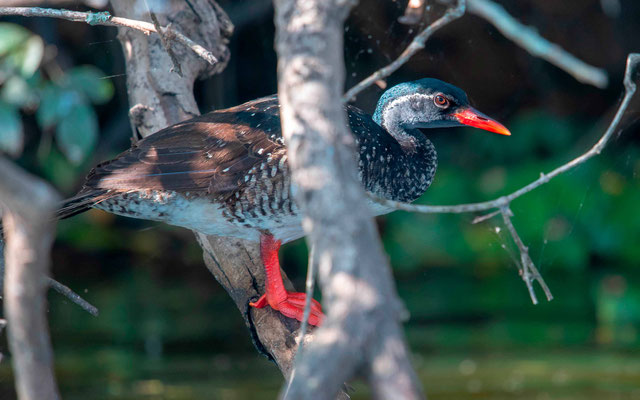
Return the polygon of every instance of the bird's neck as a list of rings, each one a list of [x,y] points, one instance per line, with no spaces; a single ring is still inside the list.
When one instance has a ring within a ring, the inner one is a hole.
[[[415,200],[422,195],[432,182],[437,166],[437,154],[434,146],[419,129],[405,127],[398,121],[393,118],[379,119],[377,111],[372,120],[382,128],[381,133],[384,137],[380,141],[382,148],[376,148],[375,144],[367,143],[369,138],[360,138],[360,153],[362,178],[366,188],[371,192],[379,196],[392,200],[410,202]]]

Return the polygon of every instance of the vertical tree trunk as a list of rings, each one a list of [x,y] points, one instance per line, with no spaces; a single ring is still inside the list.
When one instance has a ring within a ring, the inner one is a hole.
[[[8,340],[15,376],[17,394],[20,400],[51,400],[60,398],[53,371],[53,357],[46,313],[46,277],[49,273],[49,254],[54,235],[54,227],[53,216],[59,197],[49,185],[31,176],[4,159],[0,157],[0,205],[6,240],[5,256],[4,309],[7,320]]]
[[[353,138],[349,131],[345,111],[341,101],[344,82],[343,40],[344,22],[355,1],[343,0],[275,0],[278,64],[278,91],[280,100],[283,134],[287,142],[289,161],[293,176],[295,198],[305,216],[303,225],[311,246],[318,252],[320,282],[327,314],[322,326],[315,333],[314,340],[305,348],[296,366],[296,372],[288,389],[287,399],[327,399],[335,397],[343,383],[361,371],[366,375],[377,398],[394,399],[413,399],[423,397],[410,363],[400,324],[403,307],[396,293],[387,259],[383,252],[376,229],[365,201],[365,194],[358,178]]]

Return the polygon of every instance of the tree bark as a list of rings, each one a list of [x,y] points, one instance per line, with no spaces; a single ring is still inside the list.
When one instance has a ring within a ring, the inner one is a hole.
[[[344,82],[343,40],[344,22],[355,1],[343,0],[275,0],[278,65],[278,90],[281,106],[282,129],[288,148],[289,163],[293,176],[295,200],[305,215],[303,224],[309,243],[317,252],[319,263],[319,281],[327,314],[322,326],[315,332],[314,340],[305,347],[295,366],[295,372],[285,397],[293,399],[327,399],[336,397],[342,383],[362,372],[368,379],[375,397],[387,399],[417,399],[423,396],[410,363],[400,323],[404,310],[395,290],[390,268],[365,201],[365,193],[358,178],[353,138],[349,131],[345,112],[341,100]]]
[[[15,376],[17,394],[20,400],[49,400],[60,398],[53,371],[53,357],[46,313],[46,295],[47,283],[45,278],[49,273],[49,254],[54,236],[54,227],[53,216],[59,197],[49,185],[21,170],[5,159],[0,158],[0,204],[6,240],[5,259],[4,298],[4,309],[7,320],[8,339]]]
[[[213,0],[190,0],[191,4],[199,15],[195,15],[184,0],[170,0],[164,10],[153,10],[163,25],[168,23],[213,52],[221,62],[212,67],[187,49],[175,53],[181,64],[183,78],[171,71],[171,61],[157,35],[147,36],[139,32],[120,28],[119,38],[125,53],[130,110],[133,131],[144,137],[166,127],[198,114],[198,110],[193,94],[193,84],[196,78],[221,72],[229,58],[229,51],[226,45],[233,28],[225,13]],[[285,317],[268,307],[261,309],[249,308],[248,303],[264,293],[265,277],[258,244],[240,240],[195,234],[204,252],[204,260],[208,268],[233,299],[243,317],[258,350],[274,360],[284,375],[288,376],[297,347],[295,339],[299,323]],[[149,21],[149,13],[143,1],[111,0],[116,16]],[[285,277],[286,285],[291,285]]]

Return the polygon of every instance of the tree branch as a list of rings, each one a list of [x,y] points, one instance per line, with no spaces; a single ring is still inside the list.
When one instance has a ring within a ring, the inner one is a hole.
[[[501,33],[533,55],[542,58],[567,72],[580,82],[590,84],[599,88],[605,88],[608,84],[608,77],[606,71],[587,64],[555,44],[548,41],[539,35],[533,28],[523,25],[505,11],[503,7],[489,0],[465,0],[448,0],[437,0],[450,6],[443,16],[428,26],[416,36],[408,47],[392,62],[369,76],[347,91],[342,99],[345,103],[351,101],[361,92],[379,80],[389,76],[403,65],[416,53],[424,48],[426,42],[434,32],[451,22],[459,18],[467,11],[476,15],[486,20],[496,27]],[[409,24],[418,23],[423,13],[416,10],[423,9],[426,2],[422,0],[411,0],[400,22]]]
[[[9,347],[13,356],[13,365],[18,396],[20,400],[51,399],[59,399],[59,395],[53,371],[53,355],[46,316],[46,284],[42,276],[49,273],[49,254],[54,235],[54,224],[53,220],[54,208],[58,201],[58,196],[49,185],[33,177],[6,160],[0,157],[0,205],[3,209],[2,217],[6,236],[4,294],[4,309],[8,324]]]
[[[416,36],[405,50],[392,62],[369,76],[347,91],[342,98],[343,102],[348,102],[354,99],[358,94],[378,80],[386,78],[407,62],[412,56],[425,47],[425,44],[431,35],[441,28],[464,15],[466,6],[466,0],[457,0],[456,6],[450,6],[443,16],[428,26]]]
[[[517,232],[511,220],[513,214],[507,205],[499,209],[504,222],[520,253],[521,260],[521,264],[518,264],[520,274],[527,287],[531,299],[534,305],[538,304],[537,298],[533,286],[533,281],[538,281],[545,294],[548,301],[553,300],[553,295],[535,266],[529,255],[528,248],[523,242]]]
[[[82,12],[47,8],[31,7],[0,7],[0,15],[17,15],[27,17],[48,17],[68,20],[78,22],[83,22],[93,25],[99,25],[119,27],[124,27],[142,32],[147,35],[154,33],[161,35],[171,36],[181,43],[189,48],[195,53],[210,64],[214,65],[220,61],[213,54],[213,53],[183,34],[169,27],[161,28],[159,31],[154,24],[142,21],[112,16],[107,12]]]
[[[624,82],[625,92],[624,97],[618,108],[612,121],[600,139],[587,151],[583,154],[545,174],[541,173],[539,178],[511,193],[489,201],[465,204],[436,206],[432,205],[417,205],[393,201],[380,198],[374,198],[379,203],[400,210],[429,214],[438,213],[457,213],[480,212],[507,206],[515,199],[547,183],[552,179],[582,164],[591,158],[601,153],[613,135],[619,128],[620,123],[636,90],[636,85],[633,81],[633,77],[637,72],[640,61],[640,53],[632,53],[628,55]]]
[[[547,61],[568,73],[580,82],[592,85],[599,88],[606,88],[608,84],[608,76],[605,70],[591,66],[571,54],[556,44],[550,42],[539,35],[535,29],[522,24],[509,14],[501,5],[489,0],[468,0],[467,11],[482,18],[493,25],[506,37],[533,55]]]
[[[369,211],[361,206],[364,202],[364,191],[357,177],[353,138],[348,129],[344,108],[339,100],[344,85],[343,23],[354,1],[332,0],[275,0],[278,57],[278,85],[283,135],[286,141],[296,203],[304,214],[303,225],[310,246],[317,254],[321,289],[326,316],[321,327],[314,332],[314,339],[306,345],[295,366],[295,374],[281,394],[293,399],[334,398],[344,382],[361,372],[367,377],[375,397],[413,399],[422,398],[420,386],[408,359],[409,354],[399,321],[403,308],[395,290],[389,265]]]
[[[511,211],[507,211],[512,201],[547,183],[552,179],[582,164],[594,156],[599,155],[608,143],[615,132],[619,129],[620,123],[636,91],[636,84],[633,77],[637,74],[640,61],[640,53],[632,53],[628,55],[624,81],[625,94],[612,121],[600,139],[587,151],[583,154],[545,174],[541,173],[539,178],[525,186],[511,193],[489,201],[474,203],[438,206],[430,205],[415,205],[384,199],[369,195],[374,201],[398,210],[428,214],[439,213],[461,213],[478,212],[498,209],[502,215],[508,228],[513,228],[509,230],[520,251],[524,268],[530,270],[534,280],[538,280],[549,300],[553,298],[529,257],[524,244],[519,246],[518,242],[522,243],[510,221]],[[533,303],[537,304],[537,300],[530,287],[530,281],[523,276],[529,289]],[[482,221],[497,214],[492,213],[488,216],[479,217]]]
[[[182,63],[183,78],[169,72],[170,61],[158,38],[150,38],[138,32],[122,29],[118,35],[125,53],[129,98],[132,108],[130,112],[134,129],[144,137],[199,113],[192,90],[194,80],[208,71],[205,64],[191,54],[179,55]],[[258,244],[246,241],[205,235],[196,233],[196,237],[203,250],[205,265],[229,294],[240,311],[258,350],[274,361],[285,376],[289,375],[297,346],[296,335],[299,323],[283,316],[269,307],[260,309],[248,307],[248,303],[263,294],[265,277]],[[199,15],[202,23],[198,24],[186,19],[171,21],[182,29],[191,29],[190,37],[197,36],[209,43],[209,47],[219,52],[218,57],[222,60],[216,67],[225,65],[229,57],[226,41],[227,36],[231,34],[232,27],[223,11],[212,0],[190,0],[189,5],[183,0],[168,1],[166,12],[157,15],[160,20],[186,14],[184,10],[189,10],[191,15]],[[130,0],[111,0],[116,15],[138,18],[139,11]],[[285,285],[293,287],[284,275]]]
[[[46,280],[48,285],[62,295],[66,297],[74,303],[92,315],[97,317],[99,314],[99,310],[94,306],[85,300],[71,289],[65,285],[47,276]]]

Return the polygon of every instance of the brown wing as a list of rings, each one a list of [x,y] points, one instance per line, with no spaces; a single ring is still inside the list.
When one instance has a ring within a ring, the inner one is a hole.
[[[285,155],[285,150],[281,135],[278,102],[276,95],[260,99],[229,109],[217,111],[174,125],[149,136],[113,160],[99,165],[88,175],[83,192],[94,191],[164,190],[183,192],[204,192],[214,195],[223,195],[232,193],[240,187],[247,172],[270,156],[275,157]]]

